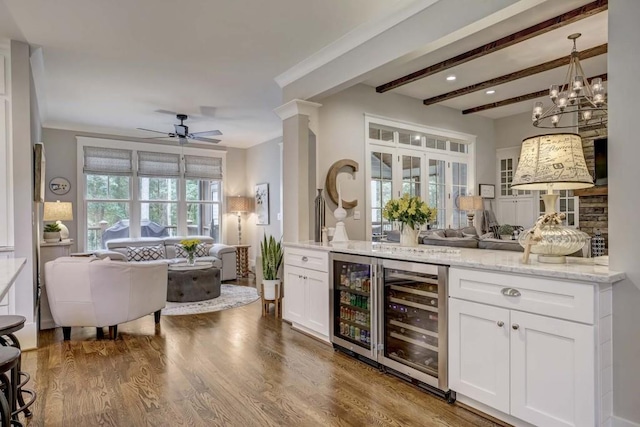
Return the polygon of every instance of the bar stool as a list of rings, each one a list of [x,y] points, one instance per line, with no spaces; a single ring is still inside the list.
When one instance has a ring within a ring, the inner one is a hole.
[[[22,411],[26,417],[31,417],[32,413],[28,408],[35,402],[36,394],[33,390],[24,389],[24,387],[30,380],[30,374],[21,371],[21,357],[19,357],[17,364],[18,380],[16,390],[16,397],[17,403],[16,407],[12,407],[12,412],[15,412],[15,418]],[[21,350],[19,341],[13,333],[23,328],[26,321],[25,317],[17,315],[0,315],[0,345],[6,347],[12,347]],[[29,402],[25,402],[23,394],[27,394],[31,396]]]
[[[19,393],[18,388],[18,366],[22,352],[17,348],[10,346],[2,346],[0,349],[0,382],[4,390],[4,394],[0,394],[0,415],[2,427],[17,426],[23,426],[18,420],[18,415],[16,397]],[[5,373],[10,372],[10,379]]]

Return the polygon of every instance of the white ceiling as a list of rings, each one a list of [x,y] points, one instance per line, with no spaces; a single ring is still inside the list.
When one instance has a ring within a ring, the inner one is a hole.
[[[603,12],[574,23],[442,72],[403,86],[391,91],[421,100],[452,91],[568,55],[573,45],[566,37],[570,34],[578,32],[584,34],[577,41],[578,50],[584,50],[607,42],[607,32],[608,12]],[[446,47],[400,66],[381,68],[363,83],[376,87],[417,70],[424,68],[491,41],[540,22],[589,2],[590,0],[568,0],[540,6]],[[562,84],[568,67],[564,66],[559,68],[495,87],[496,93],[489,95],[483,90],[436,104],[462,110],[546,89],[552,84]],[[476,114],[495,119],[530,111],[535,101],[529,100],[520,103],[476,113]],[[581,62],[588,77],[607,72],[606,54]],[[453,82],[448,82],[445,77],[453,74],[458,78]]]
[[[159,109],[206,116],[190,123],[193,132],[219,128],[224,134],[222,146],[248,147],[281,135],[281,121],[272,111],[281,102],[281,91],[273,78],[365,22],[387,15],[408,5],[413,0],[276,0],[266,1],[244,0],[225,1],[187,0],[175,1],[131,0],[0,0],[0,38],[15,38],[43,48],[45,80],[37,83],[44,89],[44,126],[135,136],[153,136],[134,130],[139,127],[170,131],[175,120],[171,115],[154,112]]]

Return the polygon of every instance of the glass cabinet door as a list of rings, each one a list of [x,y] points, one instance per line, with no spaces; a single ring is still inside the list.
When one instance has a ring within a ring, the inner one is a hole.
[[[334,297],[334,336],[341,338],[369,350],[371,349],[372,332],[371,327],[372,314],[373,309],[371,296],[374,289],[371,265],[367,264],[360,264],[334,260],[334,276],[333,281]]]

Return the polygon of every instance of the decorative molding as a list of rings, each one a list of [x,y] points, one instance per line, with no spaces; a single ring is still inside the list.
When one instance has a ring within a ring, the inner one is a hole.
[[[282,88],[329,63],[344,54],[350,51],[434,4],[439,0],[420,0],[415,1],[405,8],[388,15],[385,15],[379,19],[369,22],[364,23],[340,38],[321,49],[279,75],[274,79],[278,85]]]
[[[285,120],[296,115],[301,115],[312,116],[316,112],[318,108],[322,107],[322,104],[317,103],[298,99],[294,99],[274,109],[274,112],[279,116],[281,120]]]
[[[46,75],[44,62],[43,49],[40,47],[32,51],[30,55],[30,62],[34,85],[35,90],[40,121],[43,123],[46,121],[48,111],[47,106]]]
[[[6,95],[6,89],[7,85],[6,78],[6,72],[5,68],[6,64],[5,57],[0,52],[0,95]]]

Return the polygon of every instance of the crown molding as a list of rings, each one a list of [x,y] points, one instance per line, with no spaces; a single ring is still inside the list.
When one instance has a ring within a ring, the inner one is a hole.
[[[285,120],[296,115],[303,115],[310,116],[316,112],[318,108],[322,107],[322,104],[317,103],[298,99],[294,99],[274,109],[274,112],[279,116],[281,120]]]
[[[406,7],[402,9],[373,21],[364,23],[340,38],[326,46],[281,74],[275,77],[276,83],[282,88],[332,61],[396,25],[427,8],[440,0],[417,0]]]

